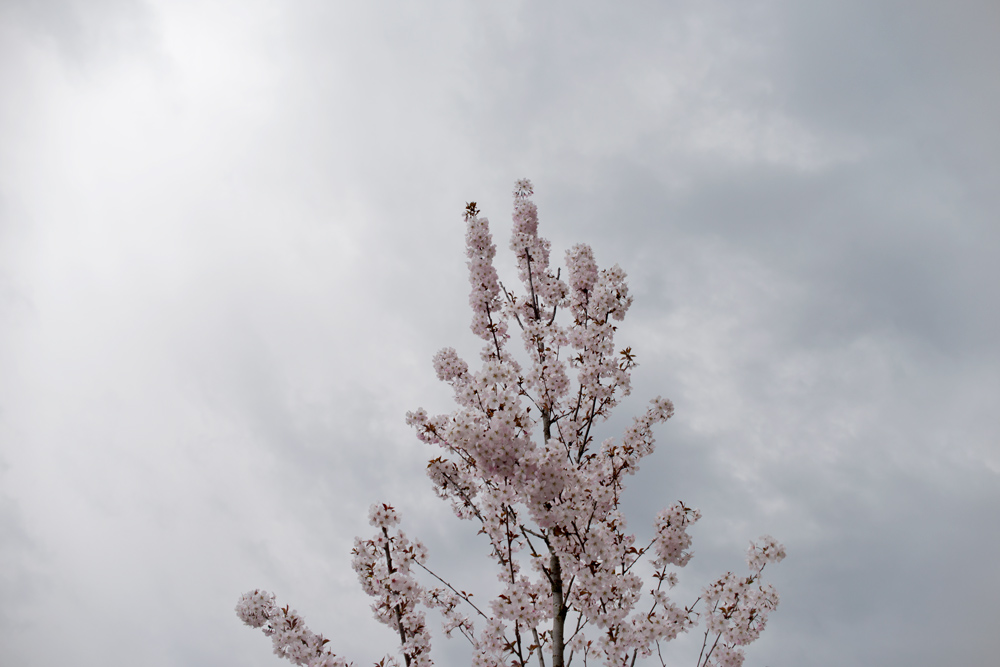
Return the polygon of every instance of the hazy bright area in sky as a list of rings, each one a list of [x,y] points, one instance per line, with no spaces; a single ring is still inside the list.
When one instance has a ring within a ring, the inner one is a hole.
[[[470,332],[462,211],[473,200],[492,221],[502,279],[515,280],[507,247],[514,180],[533,179],[542,235],[552,239],[554,260],[577,242],[592,244],[599,265],[624,267],[636,300],[616,339],[638,354],[633,391],[597,438],[617,436],[658,393],[675,401],[677,417],[657,428],[658,447],[626,492],[630,528],[647,541],[655,514],[679,498],[704,512],[674,599],[686,605],[725,570],[743,571],[747,542],[767,532],[786,544],[788,558],[768,571],[782,598],[761,640],[748,648],[747,666],[926,666],[994,663],[1000,649],[1000,418],[1000,5],[994,1],[762,0],[338,2],[289,1],[0,0],[0,663],[12,667],[265,667],[283,664],[260,631],[243,626],[232,609],[241,593],[260,587],[274,592],[359,667],[396,650],[395,636],[373,620],[349,562],[354,535],[368,535],[367,507],[381,500],[400,508],[407,533],[427,542],[432,566],[483,597],[496,585],[485,540],[434,496],[423,469],[433,452],[403,423],[406,410],[451,411],[453,403],[429,362],[446,345],[475,361],[479,344]],[[438,665],[466,665],[468,648],[442,636],[433,617]],[[694,665],[700,635],[666,645],[671,665]]]

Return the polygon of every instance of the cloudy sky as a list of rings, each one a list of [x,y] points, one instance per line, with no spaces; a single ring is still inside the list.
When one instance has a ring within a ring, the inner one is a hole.
[[[681,574],[678,602],[692,602],[702,585],[741,563],[748,539],[770,532],[787,546],[788,558],[769,572],[783,599],[747,666],[989,664],[997,656],[1000,534],[1000,224],[1000,6],[990,0],[763,0],[335,2],[293,1],[0,0],[0,663],[13,666],[271,666],[281,664],[263,634],[242,625],[232,610],[240,593],[260,586],[274,592],[360,666],[394,649],[392,633],[373,621],[349,563],[353,536],[367,534],[366,507],[379,500],[401,507],[407,529],[429,543],[432,564],[466,589],[489,591],[485,544],[432,494],[422,469],[430,454],[402,421],[410,408],[450,411],[449,391],[435,379],[429,359],[443,345],[476,356],[468,321],[462,210],[473,199],[494,222],[502,276],[513,277],[506,248],[514,180],[533,179],[541,224],[558,257],[574,242],[590,243],[601,266],[619,263],[629,274],[635,303],[617,338],[639,353],[633,391],[600,437],[615,435],[657,393],[674,399],[678,416],[658,429],[658,450],[633,481],[627,505],[633,530],[648,537],[655,512],[677,499],[702,509],[691,563]],[[698,649],[692,638],[669,645],[672,664],[693,666]],[[438,638],[439,664],[465,664],[465,648]]]

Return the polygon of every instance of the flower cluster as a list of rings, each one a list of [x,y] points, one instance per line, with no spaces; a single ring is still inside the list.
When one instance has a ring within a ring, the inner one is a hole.
[[[254,628],[262,628],[265,634],[272,639],[274,653],[304,667],[347,667],[350,663],[329,651],[325,645],[330,641],[310,631],[296,611],[287,607],[279,608],[276,604],[274,595],[258,589],[242,595],[236,607],[237,614],[244,623]]]
[[[435,355],[433,359],[433,365],[439,379],[443,381],[450,382],[467,375],[468,371],[468,365],[462,360],[458,356],[454,348],[444,348]]]
[[[405,415],[420,440],[437,448],[426,469],[437,495],[449,502],[459,519],[474,521],[486,537],[503,591],[482,610],[471,598],[427,569],[425,548],[396,529],[400,517],[390,505],[373,505],[368,519],[379,532],[371,539],[355,541],[353,566],[379,620],[397,633],[406,667],[430,667],[430,639],[423,608],[436,609],[443,617],[446,634],[457,631],[472,644],[474,667],[524,666],[533,660],[556,667],[567,667],[574,656],[629,667],[692,627],[700,614],[707,629],[698,667],[741,664],[743,646],[757,638],[778,595],[759,581],[765,564],[782,560],[785,549],[768,536],[748,551],[749,578],[726,574],[689,607],[678,606],[668,595],[678,576],[667,568],[685,566],[692,556],[689,530],[701,513],[679,501],[657,515],[652,538],[644,547],[629,530],[620,505],[626,482],[655,447],[654,428],[674,415],[672,402],[657,396],[619,438],[596,439],[600,426],[629,391],[637,354],[614,343],[619,323],[633,303],[622,268],[599,269],[591,247],[579,243],[566,252],[566,278],[550,268],[551,243],[538,235],[538,214],[529,180],[516,182],[510,249],[515,253],[521,290],[510,290],[501,283],[493,264],[496,251],[488,221],[471,202],[465,212],[472,331],[483,340],[480,370],[474,370],[451,348],[444,348],[432,358],[437,378],[452,385],[456,409],[448,414],[430,415],[422,407]],[[241,619],[272,634],[296,616],[276,610],[267,594],[256,592],[240,602]],[[282,639],[285,657],[310,655],[326,641],[304,633],[293,640]],[[635,566],[650,551],[656,587],[646,587]],[[436,577],[446,588],[425,588],[416,580],[416,568]],[[523,352],[509,348],[511,327],[520,329]],[[478,625],[458,610],[471,608],[479,618]],[[694,611],[701,600],[707,609]]]
[[[537,319],[537,309],[541,303],[544,313],[565,298],[567,286],[549,271],[551,243],[537,234],[538,222],[537,208],[530,198],[533,193],[533,186],[526,178],[516,182],[514,194],[513,230],[509,247],[516,255],[519,279],[528,287],[529,300],[523,302],[524,308],[520,313],[530,319]]]
[[[661,566],[672,564],[682,567],[688,563],[693,554],[684,550],[691,548],[692,537],[686,532],[688,527],[701,518],[700,510],[689,508],[679,501],[666,509],[661,511],[654,522],[655,535],[654,542],[658,558],[654,561],[654,565]]]
[[[751,542],[747,554],[747,562],[748,566],[752,572],[757,573],[761,572],[767,563],[775,563],[779,562],[785,558],[785,548],[772,537],[768,535],[764,535],[759,538],[759,544]]]
[[[373,504],[369,510],[369,523],[373,526],[386,529],[398,525],[400,520],[398,514],[393,507],[386,504]]]
[[[389,528],[399,523],[399,518],[394,508],[385,504],[375,504],[370,508],[369,523],[381,531],[369,540],[355,539],[352,565],[365,592],[375,599],[372,606],[376,619],[393,629],[399,636],[406,667],[431,667],[430,650],[431,643],[424,612],[418,609],[427,593],[412,575],[412,566],[422,564],[426,559],[426,548],[418,541],[410,542],[402,531],[389,532]]]
[[[466,252],[472,289],[470,296],[470,304],[474,313],[472,329],[476,335],[487,340],[500,341],[506,339],[506,324],[501,321],[494,321],[493,314],[500,310],[499,295],[500,291],[498,275],[493,265],[493,259],[496,253],[496,247],[493,243],[487,218],[478,218],[475,202],[468,205],[466,213],[467,226],[466,239]]]
[[[760,537],[759,544],[751,542],[748,552],[747,562],[751,572],[749,576],[738,576],[730,571],[704,589],[702,597],[707,607],[705,623],[705,640],[703,644],[704,666],[740,667],[745,659],[741,648],[757,639],[765,627],[769,613],[778,606],[779,595],[772,585],[759,582],[766,564],[779,562],[785,558],[785,549],[772,537],[765,535]],[[714,632],[715,638],[713,645],[705,652],[708,639]]]

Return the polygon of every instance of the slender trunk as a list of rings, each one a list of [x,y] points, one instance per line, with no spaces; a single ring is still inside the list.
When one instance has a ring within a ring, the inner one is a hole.
[[[557,554],[551,552],[549,574],[552,586],[553,600],[552,667],[564,667],[564,653],[565,649],[564,630],[566,615],[566,610],[564,603],[561,574],[561,565]]]
[[[565,650],[564,629],[567,611],[565,607],[563,592],[560,560],[550,544],[550,561],[549,574],[553,595],[552,667],[564,667],[564,654]],[[546,443],[551,439],[552,420],[548,406],[543,404],[541,415],[543,423],[543,436]],[[544,354],[544,347],[539,343],[539,354],[540,360]]]

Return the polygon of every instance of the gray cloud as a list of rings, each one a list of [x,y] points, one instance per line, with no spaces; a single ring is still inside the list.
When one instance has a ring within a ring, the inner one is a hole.
[[[2,6],[0,160],[0,537],[2,642],[19,664],[277,664],[264,637],[240,625],[231,609],[239,593],[257,586],[275,590],[358,663],[378,659],[393,637],[371,619],[348,563],[352,537],[367,532],[367,504],[382,499],[399,504],[413,533],[427,537],[434,563],[471,587],[493,579],[473,557],[483,545],[432,496],[422,471],[428,452],[402,423],[407,409],[448,410],[448,392],[436,383],[428,360],[446,344],[473,360],[477,349],[468,329],[460,209],[473,198],[493,221],[503,275],[513,276],[505,248],[513,179],[533,177],[543,226],[558,256],[575,241],[590,242],[601,265],[620,263],[631,276],[636,303],[618,338],[640,354],[634,392],[600,436],[618,435],[649,398],[661,393],[677,403],[677,417],[660,429],[660,446],[629,489],[632,526],[642,536],[658,510],[679,497],[704,510],[682,596],[741,563],[746,541],[767,531],[789,545],[789,558],[771,572],[783,601],[747,664],[932,664],[985,660],[999,648],[988,624],[995,595],[997,432],[992,409],[1000,395],[996,349],[997,154],[996,10],[988,3],[718,3],[434,5],[261,4],[7,3]],[[464,648],[451,644],[445,661],[462,662]],[[682,663],[693,643],[676,645]]]
[[[64,58],[63,63],[71,68],[94,65],[101,61],[115,60],[126,53],[147,52],[151,45],[155,47],[156,33],[148,4],[140,0],[100,0],[83,2],[76,0],[5,0],[0,6],[0,15],[5,15],[8,20],[33,38],[52,44]]]

